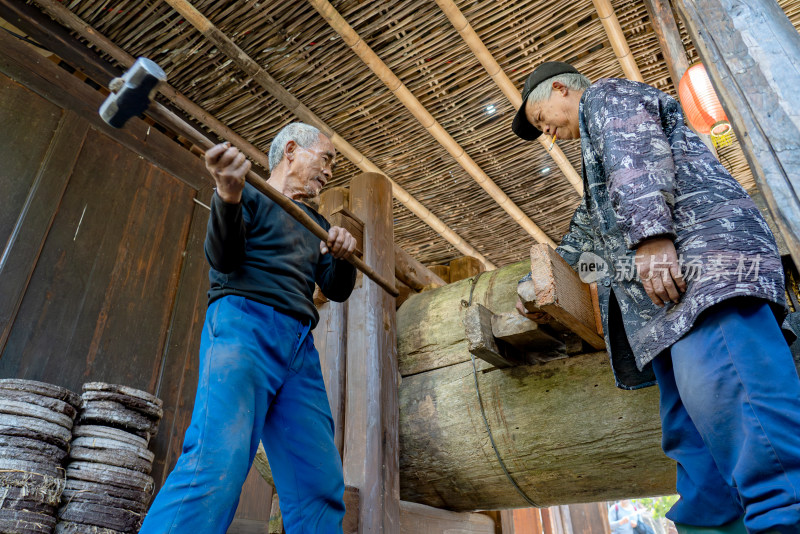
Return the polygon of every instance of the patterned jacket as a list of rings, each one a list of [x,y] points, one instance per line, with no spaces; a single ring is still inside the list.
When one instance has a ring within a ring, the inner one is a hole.
[[[633,389],[655,383],[649,362],[687,333],[704,310],[729,298],[747,296],[767,299],[781,320],[785,304],[784,279],[778,247],[768,225],[747,193],[686,125],[680,105],[674,98],[645,84],[621,79],[601,79],[585,91],[580,102],[580,128],[585,196],[573,217],[568,233],[556,251],[580,273],[580,264],[596,254],[596,263],[607,267],[598,280],[598,293],[607,347],[618,387]],[[659,236],[673,239],[688,287],[678,304],[669,303],[662,308],[655,307],[635,275],[635,248],[645,240]]]

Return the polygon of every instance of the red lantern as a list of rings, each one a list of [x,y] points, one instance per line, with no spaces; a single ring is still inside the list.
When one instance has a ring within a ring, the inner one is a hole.
[[[686,70],[679,83],[678,88],[679,97],[689,124],[698,132],[702,134],[710,134],[714,145],[718,147],[729,145],[732,141],[732,127],[719,101],[708,76],[705,67],[700,63],[696,63]]]

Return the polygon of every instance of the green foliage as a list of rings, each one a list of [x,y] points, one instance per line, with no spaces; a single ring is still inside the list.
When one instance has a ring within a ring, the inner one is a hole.
[[[678,499],[679,495],[671,495],[667,496],[662,496],[658,497],[634,499],[633,502],[640,506],[647,508],[655,519],[663,518],[672,506]]]

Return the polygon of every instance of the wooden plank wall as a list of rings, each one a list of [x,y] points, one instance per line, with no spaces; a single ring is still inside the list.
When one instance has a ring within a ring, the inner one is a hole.
[[[151,447],[156,453],[153,475],[158,489],[180,454],[184,433],[190,421],[197,381],[199,339],[206,308],[209,275],[202,248],[209,211],[194,200],[208,204],[213,190],[202,161],[156,129],[136,118],[120,131],[101,122],[96,112],[103,95],[6,33],[0,31],[0,159],[0,182],[4,191],[0,220],[0,375],[53,382],[78,392],[88,380],[121,383],[154,393],[164,400],[164,417]],[[231,532],[266,532],[272,489],[259,477],[250,477]]]

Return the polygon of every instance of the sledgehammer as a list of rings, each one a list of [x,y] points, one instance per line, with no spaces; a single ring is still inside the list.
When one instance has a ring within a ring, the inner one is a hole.
[[[112,79],[108,86],[111,92],[99,109],[100,116],[109,125],[116,128],[122,128],[127,120],[146,111],[159,83],[166,80],[166,74],[161,67],[151,60],[140,56],[122,77]]]
[[[101,106],[99,112],[104,121],[113,127],[120,128],[131,118],[145,112],[160,83],[166,80],[166,74],[156,63],[146,58],[139,57],[122,77],[113,79],[109,85],[112,92]],[[261,177],[251,170],[246,177],[246,181],[277,204],[296,220],[323,241],[327,241],[328,232],[292,201],[272,187]],[[346,260],[396,298],[399,294],[393,284],[380,275],[356,256],[352,255]],[[210,149],[214,144],[206,138],[202,150]]]

